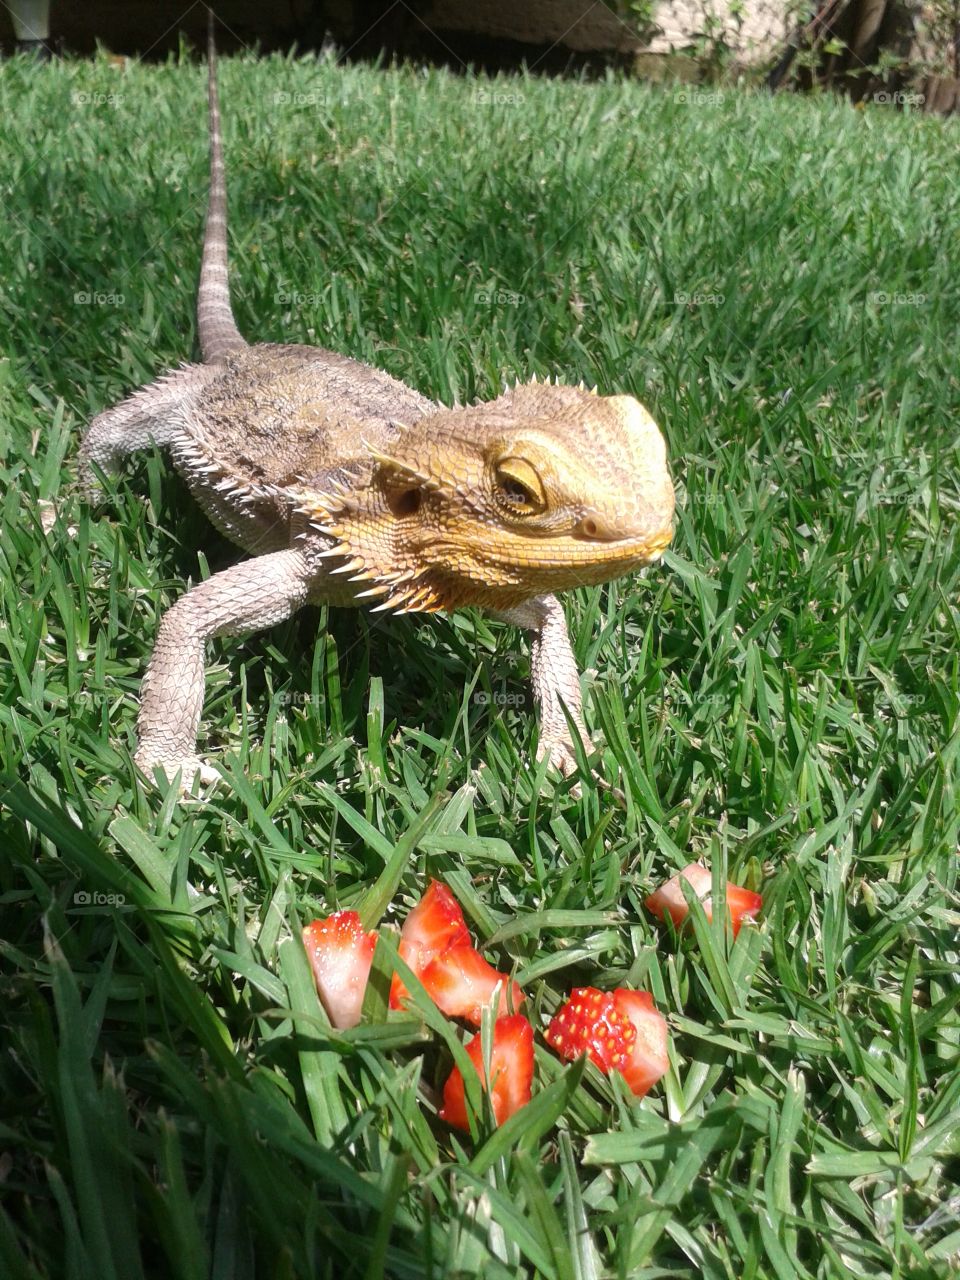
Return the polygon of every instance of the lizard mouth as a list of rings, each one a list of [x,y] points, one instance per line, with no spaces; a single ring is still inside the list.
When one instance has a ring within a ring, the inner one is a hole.
[[[562,572],[566,568],[573,574],[590,575],[590,580],[603,581],[627,572],[632,567],[638,567],[658,561],[672,540],[673,534],[672,524],[652,535],[647,534],[607,541],[578,540],[572,544],[568,542],[561,547],[547,549],[532,547],[527,562],[533,567],[537,566]]]
[[[665,529],[660,531],[655,537],[639,540],[644,563],[655,563],[662,558],[663,553],[672,541],[674,531],[672,524]]]

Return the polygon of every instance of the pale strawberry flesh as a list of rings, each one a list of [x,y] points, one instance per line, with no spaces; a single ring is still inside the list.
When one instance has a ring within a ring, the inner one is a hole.
[[[320,999],[333,1026],[342,1029],[358,1025],[376,942],[376,932],[364,932],[358,913],[351,911],[340,911],[323,920],[316,920],[304,927],[302,937],[311,966]]]
[[[692,863],[666,882],[645,900],[645,906],[654,914],[665,920],[669,917],[677,927],[685,920],[689,912],[689,907],[681,883],[681,879],[686,880],[702,903],[708,901],[712,883],[712,878],[709,869],[697,863]]]

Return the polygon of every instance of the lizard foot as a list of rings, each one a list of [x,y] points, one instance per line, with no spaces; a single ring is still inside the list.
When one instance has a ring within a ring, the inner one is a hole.
[[[172,760],[156,756],[152,753],[138,751],[134,758],[136,764],[150,782],[154,783],[155,770],[159,769],[171,784],[180,773],[180,792],[185,796],[192,794],[195,781],[199,780],[201,788],[212,786],[220,779],[220,774],[211,766],[205,763],[197,756],[189,756]]]
[[[572,776],[578,771],[576,754],[572,741],[565,739],[552,739],[547,741],[541,740],[537,753],[537,760],[541,761],[546,757],[551,768],[557,770],[564,778]],[[584,743],[588,752],[592,748],[592,744]]]
[[[575,748],[570,739],[559,738],[540,742],[537,756],[538,761],[547,756],[551,768],[557,770],[563,778],[568,778],[579,772]],[[594,769],[591,773],[597,786],[612,796],[618,803],[625,804],[625,798],[622,791],[610,783]],[[595,752],[595,745],[586,737],[582,742],[588,757]],[[569,791],[574,798],[582,798],[582,786],[577,782]]]
[[[556,770],[565,780],[579,773],[576,754],[572,741],[566,738],[554,738],[540,741],[537,753],[538,762],[547,757],[551,770]],[[582,789],[579,781],[570,790],[570,794],[577,799],[582,798]],[[584,742],[585,749],[589,752],[592,748],[592,743]]]

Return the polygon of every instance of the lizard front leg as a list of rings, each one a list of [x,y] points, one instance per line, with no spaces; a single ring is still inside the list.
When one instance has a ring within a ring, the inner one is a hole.
[[[101,495],[101,485],[95,467],[106,475],[116,472],[125,454],[154,445],[169,445],[184,433],[183,414],[198,391],[221,373],[217,368],[194,365],[187,365],[138,390],[116,405],[102,412],[91,422],[84,436],[79,455],[79,478],[82,491],[89,502],[98,502]]]
[[[141,705],[137,723],[138,745],[134,761],[150,777],[158,765],[171,780],[180,770],[182,787],[188,791],[197,772],[205,782],[216,776],[196,756],[196,739],[203,702],[205,642],[214,636],[235,634],[265,628],[290,616],[304,604],[318,572],[301,549],[287,549],[242,562],[193,587],[167,611],[160,623],[156,644],[141,688]]]
[[[531,631],[531,678],[534,697],[540,716],[538,758],[548,757],[551,764],[565,776],[573,774],[577,767],[575,751],[568,722],[563,709],[565,705],[588,754],[593,747],[582,718],[582,698],[579,675],[571,646],[564,612],[556,595],[533,598],[516,607],[493,613],[496,618]]]

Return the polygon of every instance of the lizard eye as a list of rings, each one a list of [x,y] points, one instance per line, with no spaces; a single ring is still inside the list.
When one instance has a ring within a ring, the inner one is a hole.
[[[496,495],[501,504],[515,515],[534,515],[545,510],[547,503],[542,483],[536,471],[524,458],[509,457],[499,460],[495,468]]]

